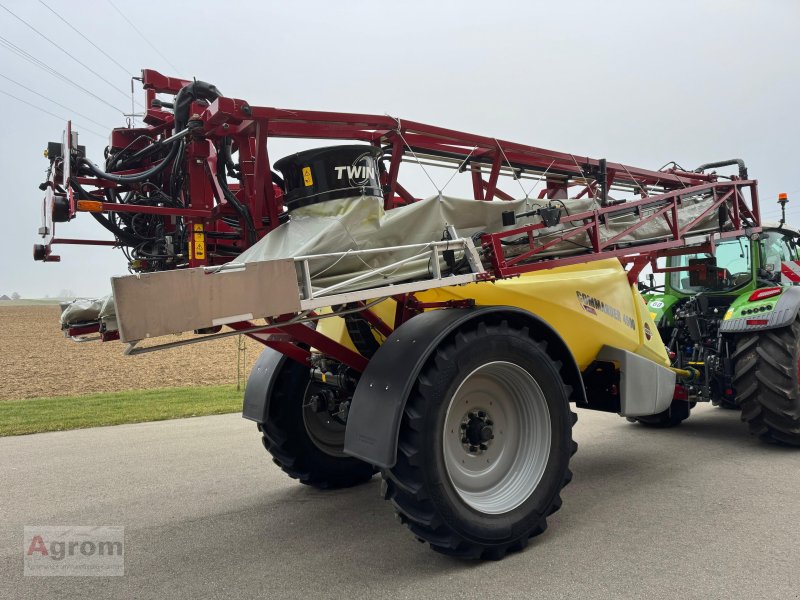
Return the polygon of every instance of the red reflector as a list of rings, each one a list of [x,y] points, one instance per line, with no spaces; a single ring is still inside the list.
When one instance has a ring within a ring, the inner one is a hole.
[[[779,295],[782,291],[782,287],[772,287],[770,288],[765,288],[754,291],[750,296],[748,301],[755,301],[764,299],[772,297]]]
[[[747,319],[746,322],[747,325],[757,325],[755,326],[763,325],[767,325],[769,320],[765,319]]]
[[[681,385],[675,385],[673,400],[688,400],[688,393],[685,387]]]

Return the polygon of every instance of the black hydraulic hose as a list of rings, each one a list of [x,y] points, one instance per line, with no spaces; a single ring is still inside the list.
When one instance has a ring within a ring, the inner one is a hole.
[[[125,170],[131,164],[146,158],[160,150],[163,149],[163,142],[154,141],[153,143],[140,150],[124,159],[117,161],[110,167],[107,166],[107,171],[112,172],[120,170]]]
[[[201,100],[211,102],[222,95],[214,85],[201,81],[195,81],[188,84],[179,90],[175,98],[174,115],[175,133],[178,133],[187,127],[190,115],[189,112],[191,105],[194,101]]]
[[[139,238],[124,231],[101,213],[91,212],[92,217],[105,228],[117,237],[120,242],[129,246],[135,246],[142,242]],[[99,201],[104,201],[103,197],[94,195],[85,190],[77,181],[74,177],[70,179],[70,185],[74,191],[78,194],[79,199]]]
[[[226,175],[226,167],[224,159],[217,162],[217,179],[221,189],[225,198],[234,208],[243,220],[248,233],[249,243],[254,244],[257,240],[257,233],[250,213],[247,207],[240,203],[234,194],[230,190],[227,184]]]
[[[179,198],[179,193],[183,183],[183,167],[182,163],[185,153],[185,144],[181,142],[181,147],[175,160],[175,167],[170,174],[169,183],[169,196],[172,198]]]
[[[742,179],[748,179],[748,174],[745,162],[741,159],[731,159],[716,162],[706,163],[701,165],[695,169],[695,173],[700,173],[707,169],[723,167],[727,166],[738,165],[739,169],[739,177]]]
[[[189,112],[192,103],[198,100],[212,102],[221,96],[221,92],[212,84],[201,81],[194,81],[180,89],[177,94],[175,100],[174,112],[175,134],[181,133],[188,125],[190,116]],[[243,220],[248,231],[251,243],[255,243],[257,236],[249,209],[238,201],[227,185],[227,176],[226,169],[233,167],[232,152],[232,140],[227,137],[220,140],[220,147],[218,151],[219,159],[217,163],[217,177],[219,184],[226,199],[234,208]]]
[[[176,96],[174,106],[175,134],[181,133],[189,124],[191,104],[198,100],[212,102],[221,96],[221,92],[214,85],[201,81],[195,81],[180,89]],[[227,176],[226,169],[233,167],[231,138],[226,137],[221,140],[218,152],[220,160],[217,161],[217,179],[225,198],[241,217],[248,232],[248,237],[251,244],[257,242],[257,232],[251,215],[247,207],[238,201],[227,185]]]
[[[172,141],[172,147],[169,154],[163,160],[146,171],[132,175],[117,175],[104,172],[86,158],[80,159],[80,164],[84,165],[97,177],[118,183],[126,184],[143,182],[162,171],[165,167],[173,161],[177,154],[182,144],[178,143],[181,139],[176,139]]]
[[[124,154],[134,145],[143,139],[147,139],[154,143],[156,142],[150,135],[140,135],[131,142],[124,148],[111,157],[113,162],[110,165],[107,159],[106,164],[106,170],[112,171],[118,168],[122,168],[126,162],[119,162],[124,158]],[[147,147],[152,148],[152,145]]]
[[[101,213],[91,212],[92,217],[105,228],[117,237],[117,238],[122,244],[133,247],[141,243],[140,238],[131,235],[127,233],[106,217]]]
[[[105,199],[101,196],[94,195],[90,193],[79,183],[75,177],[71,177],[70,180],[70,187],[78,194],[78,198],[84,200],[104,201]]]

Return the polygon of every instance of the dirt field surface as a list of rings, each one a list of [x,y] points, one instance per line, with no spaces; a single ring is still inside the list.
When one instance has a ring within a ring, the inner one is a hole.
[[[140,389],[230,384],[237,383],[237,335],[224,339],[131,357],[123,355],[124,344],[117,342],[96,342],[76,343],[65,337],[60,330],[58,305],[7,306],[0,306],[0,400]],[[263,346],[246,339],[243,369],[243,384]]]

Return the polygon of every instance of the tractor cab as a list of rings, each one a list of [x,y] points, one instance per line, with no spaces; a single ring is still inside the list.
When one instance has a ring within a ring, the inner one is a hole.
[[[699,293],[724,295],[745,290],[754,284],[759,259],[755,248],[756,244],[746,237],[742,237],[722,240],[716,244],[714,255],[702,253],[684,255],[670,258],[667,265],[669,270],[665,279],[665,291],[680,297],[685,296],[693,296]]]
[[[714,253],[699,253],[669,257],[666,262],[663,288],[652,285],[645,290],[644,298],[665,342],[676,355],[679,363],[705,364],[708,352],[700,352],[703,357],[698,356],[698,349],[707,345],[716,352],[719,346],[718,335],[735,331],[749,331],[772,326],[771,319],[779,317],[778,302],[789,286],[800,285],[800,231],[780,223],[765,223],[760,233],[723,239],[716,241]],[[727,391],[723,396],[732,395],[731,386],[727,382],[723,385],[707,385],[708,393],[715,387]]]
[[[785,225],[765,224],[764,231],[759,235],[758,246],[759,259],[757,276],[762,279],[776,283],[795,284],[792,277],[782,277],[782,272],[785,276],[787,269],[793,271],[789,264],[800,259],[800,231]]]
[[[781,285],[783,264],[800,259],[800,230],[768,222],[761,233],[749,237],[743,236],[717,241],[714,256],[703,253],[670,257],[667,262],[667,273],[665,277],[665,294],[679,298],[693,297],[699,294],[719,296],[738,296],[761,287]]]

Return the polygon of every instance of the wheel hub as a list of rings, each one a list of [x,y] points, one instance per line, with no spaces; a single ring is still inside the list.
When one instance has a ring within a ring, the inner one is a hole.
[[[308,436],[317,448],[330,455],[339,458],[347,457],[343,451],[346,423],[349,411],[350,401],[341,399],[331,390],[317,387],[311,382],[306,389],[302,409],[302,416]]]
[[[551,440],[551,424],[546,398],[539,385],[529,372],[517,364],[503,361],[492,361],[479,366],[466,376],[451,397],[443,425],[442,447],[444,463],[451,485],[462,501],[473,509],[486,514],[504,514],[519,506],[534,492],[544,473],[548,462]]]
[[[493,422],[486,411],[482,410],[478,411],[471,411],[465,414],[460,425],[462,445],[466,451],[472,454],[480,454],[486,451],[494,438]]]

